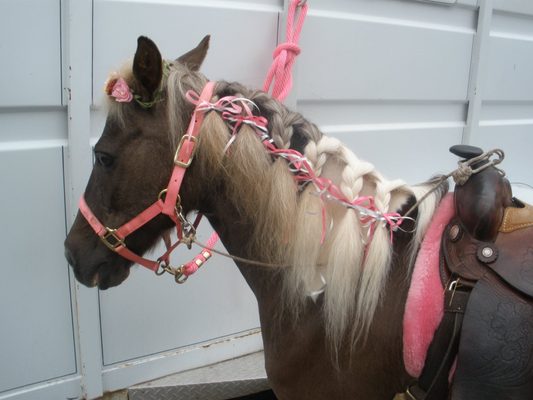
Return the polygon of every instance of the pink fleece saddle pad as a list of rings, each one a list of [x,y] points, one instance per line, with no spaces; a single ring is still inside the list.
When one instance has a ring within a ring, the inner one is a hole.
[[[439,255],[441,238],[445,228],[455,213],[452,194],[447,194],[441,202],[431,222],[423,241],[414,266],[412,278],[405,309],[403,325],[403,354],[406,371],[413,377],[419,377],[424,365],[426,354],[434,334],[443,316],[443,288],[439,274]]]

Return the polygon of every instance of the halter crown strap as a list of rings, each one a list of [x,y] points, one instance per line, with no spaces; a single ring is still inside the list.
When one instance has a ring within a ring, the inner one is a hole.
[[[187,131],[181,139],[175,154],[173,171],[169,182],[164,205],[162,212],[169,216],[174,215],[180,187],[186,170],[190,164],[194,155],[197,140],[206,110],[203,103],[208,103],[212,96],[215,82],[210,81],[204,87],[200,96],[200,100],[193,114]]]

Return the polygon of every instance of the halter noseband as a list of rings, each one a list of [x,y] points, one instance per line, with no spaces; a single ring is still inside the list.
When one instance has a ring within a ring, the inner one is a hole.
[[[176,282],[183,283],[189,275],[185,267],[190,266],[198,268],[212,255],[207,247],[189,263],[177,268],[170,267],[168,260],[171,252],[180,244],[185,243],[189,248],[197,226],[199,218],[191,225],[182,214],[179,192],[184,176],[195,155],[197,140],[205,113],[209,110],[202,106],[212,98],[215,82],[210,81],[204,87],[195,108],[187,131],[181,138],[174,157],[174,167],[167,188],[162,190],[154,203],[132,219],[116,229],[110,228],[101,223],[86,203],[84,195],[80,198],[79,207],[80,211],[94,231],[108,248],[125,258],[141,265],[159,274],[166,271],[175,275]],[[144,258],[128,249],[125,243],[126,237],[140,228],[160,214],[166,215],[173,221],[176,226],[178,240],[175,244],[171,244],[169,238],[165,237],[167,251],[155,261]]]

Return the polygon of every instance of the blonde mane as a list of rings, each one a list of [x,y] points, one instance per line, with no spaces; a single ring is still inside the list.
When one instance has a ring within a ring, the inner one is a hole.
[[[348,337],[354,343],[367,333],[380,300],[390,272],[392,253],[389,227],[381,221],[376,222],[372,236],[368,226],[364,226],[357,211],[331,201],[322,201],[312,183],[299,189],[284,159],[272,160],[251,127],[243,125],[227,155],[223,151],[231,135],[230,127],[217,112],[208,112],[202,127],[195,166],[204,180],[223,181],[227,200],[253,228],[245,255],[250,258],[277,264],[291,264],[283,271],[284,287],[284,309],[293,311],[295,320],[310,292],[320,289],[325,281],[323,310],[327,335],[336,348]],[[337,139],[323,135],[316,126],[261,91],[252,91],[237,83],[219,82],[214,90],[218,98],[230,95],[247,98],[256,104],[260,113],[268,119],[268,131],[278,148],[289,148],[295,134],[306,143],[303,153],[311,164],[316,174],[329,179],[339,187],[345,197],[352,200],[360,196],[373,196],[377,208],[383,213],[398,211],[414,196],[417,200],[430,190],[433,185],[409,186],[399,180],[388,181],[369,163],[361,160]],[[207,81],[205,77],[177,63],[172,68],[165,86],[167,91],[167,104],[170,132],[184,132],[193,107],[185,98],[185,93],[191,89],[199,93]],[[415,231],[412,236],[408,258],[413,261],[419,244],[434,211],[446,188],[430,194],[418,208]],[[326,233],[323,241],[323,227],[322,206],[326,212]]]

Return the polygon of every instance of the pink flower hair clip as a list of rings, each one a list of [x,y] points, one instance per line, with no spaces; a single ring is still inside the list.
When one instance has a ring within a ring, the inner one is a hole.
[[[105,89],[106,94],[114,98],[118,102],[131,102],[133,99],[133,94],[126,81],[121,77],[117,78],[111,78],[106,82]]]
[[[120,77],[118,73],[114,72],[107,80],[104,87],[104,92],[109,96],[113,97],[117,102],[126,103],[132,102],[134,99],[142,108],[148,109],[152,107],[157,103],[163,101],[164,98],[162,86],[154,94],[152,100],[144,100],[140,95],[135,93],[133,89],[130,88],[124,78]],[[171,66],[169,62],[163,60],[163,77],[168,77]]]

